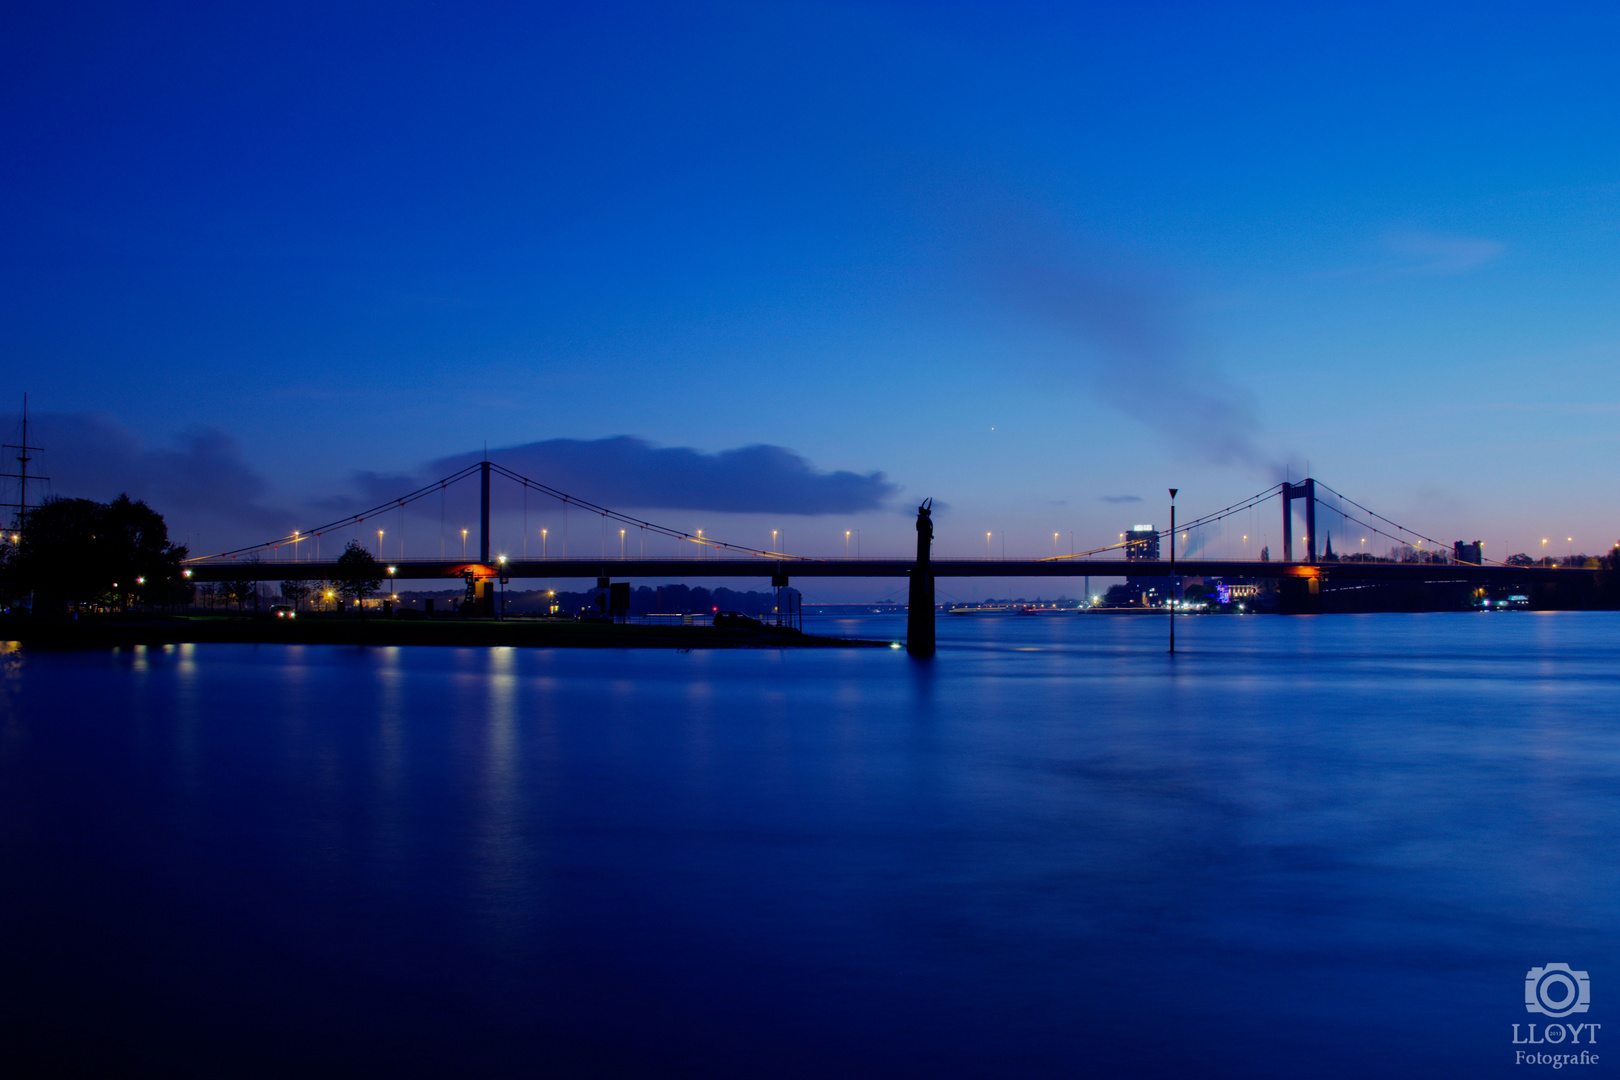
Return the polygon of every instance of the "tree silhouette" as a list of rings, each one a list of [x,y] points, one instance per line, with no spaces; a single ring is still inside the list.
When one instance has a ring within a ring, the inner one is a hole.
[[[227,599],[235,602],[240,612],[245,610],[245,604],[248,599],[254,596],[257,582],[250,578],[241,578],[236,580],[222,583]]]
[[[296,612],[301,601],[308,596],[314,590],[310,584],[301,580],[283,580],[280,585],[280,590],[282,597],[291,601]]]
[[[122,495],[107,505],[85,499],[53,498],[26,513],[16,556],[16,575],[22,585],[36,593],[36,608],[47,609],[84,602],[118,603],[133,594],[162,596],[181,580],[180,564],[187,554],[185,547],[170,545],[163,517],[142,502]]]
[[[380,587],[382,576],[381,566],[373,555],[352,539],[337,560],[333,583],[340,594],[346,597],[352,597],[358,604]]]

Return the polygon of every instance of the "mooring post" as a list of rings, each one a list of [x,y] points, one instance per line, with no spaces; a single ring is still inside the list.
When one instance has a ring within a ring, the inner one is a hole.
[[[932,657],[936,650],[934,584],[931,567],[931,543],[933,535],[930,497],[919,506],[916,523],[917,535],[917,559],[910,577],[906,650],[910,655],[918,657]]]
[[[480,524],[480,563],[485,565],[489,563],[490,480],[491,476],[491,463],[486,459],[481,463],[481,501]]]

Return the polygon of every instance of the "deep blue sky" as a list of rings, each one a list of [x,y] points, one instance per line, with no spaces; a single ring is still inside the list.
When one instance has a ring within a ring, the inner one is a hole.
[[[1216,507],[1302,469],[1428,534],[1536,550],[1543,535],[1596,551],[1619,539],[1616,418],[1620,408],[1620,129],[1616,18],[1608,6],[1046,5],[277,5],[37,5],[8,11],[1,40],[0,405],[31,392],[61,494],[143,493],[210,549],[273,526],[300,527],[376,483],[479,448],[624,436],[710,454],[764,443],[794,451],[815,471],[883,472],[882,510],[743,514],[678,484],[654,518],[752,542],[779,521],[803,551],[837,551],[850,527],[876,552],[909,543],[908,503],[941,499],[940,553],[982,554],[986,530],[1006,535],[1009,555],[1102,543],[1136,520],[1163,523],[1165,487],[1182,487],[1184,513]],[[569,482],[595,488],[587,453]],[[1272,511],[1254,527],[1278,542]]]

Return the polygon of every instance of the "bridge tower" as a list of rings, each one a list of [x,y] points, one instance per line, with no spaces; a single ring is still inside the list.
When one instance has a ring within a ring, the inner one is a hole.
[[[487,566],[490,561],[489,526],[490,518],[490,494],[491,464],[486,458],[481,464],[481,496],[479,558],[480,563]]]
[[[1281,485],[1283,517],[1284,562],[1293,562],[1292,549],[1292,504],[1295,499],[1305,499],[1306,552],[1303,561],[1314,564],[1317,560],[1315,511],[1316,507],[1316,482],[1310,477],[1297,484],[1285,482]]]
[[[906,648],[910,655],[918,657],[932,657],[936,650],[935,625],[935,591],[931,563],[931,543],[933,536],[930,497],[919,506],[916,524],[917,534],[917,558],[910,575]]]

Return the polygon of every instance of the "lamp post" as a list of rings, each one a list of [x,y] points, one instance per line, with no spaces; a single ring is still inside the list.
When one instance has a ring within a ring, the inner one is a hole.
[[[464,561],[466,557],[466,546],[468,534],[468,529],[464,528],[461,530],[462,544],[462,557]]]
[[[377,556],[380,561],[381,555],[381,547],[384,534],[384,530],[378,528],[377,532],[378,540]]]
[[[548,530],[543,527],[540,531],[542,539],[542,559],[546,559],[546,554]]]
[[[847,529],[845,533],[846,545],[846,562],[849,558],[850,552],[850,546],[852,531]]]
[[[1175,499],[1179,489],[1169,487],[1168,491],[1171,499],[1170,512],[1170,594],[1169,613],[1170,617],[1169,630],[1169,653],[1173,654],[1175,650],[1174,619],[1175,613],[1176,585],[1175,554]]]
[[[620,528],[621,548],[621,560],[625,558],[626,530]]]

